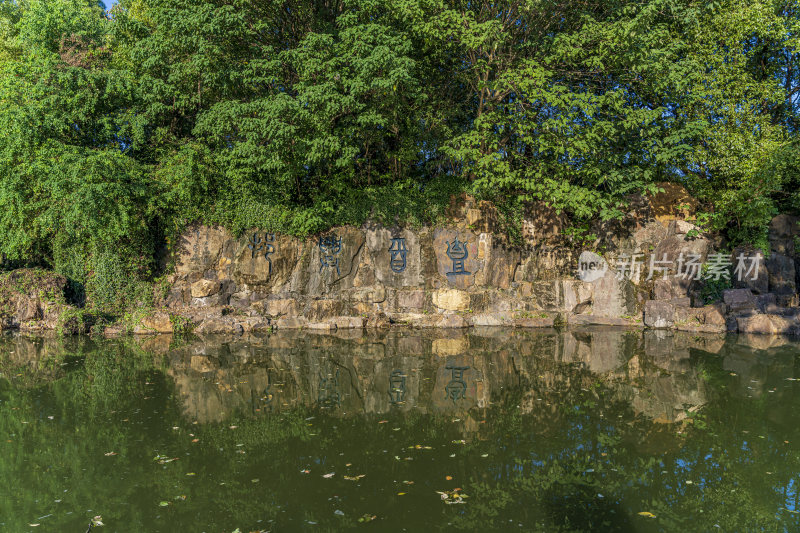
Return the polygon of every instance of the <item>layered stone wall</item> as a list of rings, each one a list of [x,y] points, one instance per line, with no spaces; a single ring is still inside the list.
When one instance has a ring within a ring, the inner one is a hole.
[[[303,240],[253,229],[237,239],[223,227],[193,226],[185,233],[175,256],[176,268],[165,306],[194,320],[200,333],[235,332],[277,328],[342,329],[399,325],[422,327],[514,326],[519,327],[543,327],[563,324],[666,328],[698,332],[799,333],[794,242],[800,233],[796,219],[783,215],[774,219],[770,232],[771,250],[764,252],[749,276],[738,282],[734,271],[739,249],[728,255],[731,288],[718,295],[721,302],[704,306],[706,281],[668,271],[661,263],[681,264],[689,257],[698,265],[719,260],[720,242],[701,236],[693,224],[677,217],[659,219],[646,212],[606,235],[600,250],[581,253],[577,246],[552,246],[528,219],[526,244],[511,247],[501,235],[483,230],[493,226],[481,209],[465,209],[449,226],[413,229],[376,226],[334,228],[329,233]],[[587,275],[586,263],[595,269]],[[749,258],[760,251],[748,250]]]
[[[159,288],[155,310],[141,311],[139,323],[106,326],[105,333],[169,333],[176,329],[192,328],[199,333],[237,333],[283,329],[337,330],[396,326],[454,328],[481,326],[543,327],[558,325],[607,325],[715,333],[727,332],[800,334],[798,299],[800,224],[797,217],[782,214],[770,222],[768,251],[744,247],[728,251],[718,237],[702,234],[691,221],[695,205],[678,185],[663,184],[666,192],[649,199],[634,199],[631,212],[621,221],[594,224],[591,239],[566,236],[567,219],[544,206],[530,206],[522,223],[522,241],[514,246],[498,228],[494,207],[465,197],[453,203],[447,225],[417,228],[386,227],[376,224],[335,228],[323,235],[302,239],[253,228],[237,237],[225,228],[197,224],[189,227],[171,252],[174,266],[165,294]],[[27,329],[58,329],[71,332],[89,331],[92,316],[59,320],[68,309],[63,296],[66,280],[56,275],[58,291],[32,285],[18,291],[17,277],[40,279],[40,272],[8,273],[3,289],[2,325]]]

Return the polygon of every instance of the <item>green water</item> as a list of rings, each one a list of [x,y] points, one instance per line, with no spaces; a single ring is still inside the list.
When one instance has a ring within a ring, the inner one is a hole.
[[[260,338],[216,339],[65,340],[5,336],[0,342],[0,532],[85,532],[93,516],[102,516],[101,532],[337,531],[347,529],[378,531],[800,531],[800,352],[800,344],[782,339],[687,335],[585,329],[569,332],[492,329],[463,332],[388,331],[379,335],[286,333]]]

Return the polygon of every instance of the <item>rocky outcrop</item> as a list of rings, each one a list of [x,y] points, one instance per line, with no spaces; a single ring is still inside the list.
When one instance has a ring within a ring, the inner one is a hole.
[[[524,328],[558,325],[601,325],[674,329],[692,332],[758,331],[792,333],[795,314],[785,311],[795,305],[797,284],[794,254],[797,221],[793,217],[777,216],[770,227],[770,253],[743,247],[726,256],[719,254],[720,241],[703,235],[689,219],[698,206],[674,185],[662,194],[641,203],[624,223],[604,238],[612,247],[601,253],[565,245],[563,220],[555,215],[550,226],[542,221],[547,209],[532,204],[527,211],[523,245],[513,246],[496,233],[496,213],[490,205],[462,197],[451,206],[452,225],[411,229],[373,225],[334,228],[326,234],[303,240],[253,229],[237,238],[221,227],[192,226],[176,251],[177,267],[167,302],[170,312],[191,316],[199,332],[243,332],[267,328],[325,330],[399,326],[425,328],[502,326]],[[720,293],[708,290],[704,265],[728,261],[717,287],[733,287]],[[761,253],[757,262],[738,266],[738,256],[752,258]],[[744,277],[735,269],[742,266],[751,267]],[[774,318],[752,318],[759,314]]]
[[[280,329],[337,330],[399,326],[417,328],[456,328],[498,326],[528,328],[568,325],[603,325],[706,332],[798,333],[796,243],[800,237],[798,218],[780,214],[769,226],[769,251],[743,246],[726,253],[718,237],[704,235],[692,221],[697,202],[687,201],[686,191],[673,184],[656,197],[633,199],[631,213],[622,221],[597,224],[598,239],[583,242],[583,251],[565,225],[565,218],[536,203],[527,206],[522,242],[513,244],[497,231],[497,213],[491,204],[464,197],[454,199],[447,225],[409,229],[371,224],[333,228],[324,234],[303,239],[252,228],[238,237],[223,227],[194,224],[186,230],[173,251],[175,266],[161,310],[139,312],[140,321],[109,332],[159,333],[192,329],[201,334],[242,333]],[[58,304],[31,293],[6,294],[3,318],[7,326],[55,327],[66,280],[53,277],[53,291],[61,295]],[[9,280],[29,274],[11,273]]]
[[[40,269],[28,269],[24,268],[0,274],[0,324],[3,329],[17,329],[34,331],[64,329],[69,333],[73,331],[80,332],[84,330],[82,317],[75,316],[78,310],[66,303],[65,294],[67,280],[64,276]]]

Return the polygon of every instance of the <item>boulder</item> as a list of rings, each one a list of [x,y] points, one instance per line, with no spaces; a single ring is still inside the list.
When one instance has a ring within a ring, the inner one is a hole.
[[[592,305],[593,315],[600,317],[614,317],[629,316],[636,313],[636,288],[630,280],[626,279],[618,280],[614,272],[608,271],[603,277],[593,282],[592,292],[593,296]]]
[[[791,295],[796,293],[796,279],[795,262],[791,257],[778,253],[771,253],[766,262],[766,266],[768,271],[769,287],[769,291],[778,295]]]
[[[193,298],[205,298],[217,294],[220,290],[222,284],[218,281],[206,279],[202,279],[191,284],[191,294]]]
[[[722,303],[715,305],[710,305],[699,308],[691,308],[687,306],[679,307],[675,307],[674,322],[673,326],[676,330],[696,333],[724,333],[727,329],[725,311],[725,307]]]
[[[453,289],[445,289],[432,292],[432,301],[435,306],[440,309],[452,311],[464,311],[470,309],[470,294],[464,291]]]
[[[658,221],[665,225],[678,218],[689,218],[695,214],[699,206],[699,202],[693,197],[689,193],[683,186],[673,182],[662,182],[657,184],[661,191],[653,195],[648,198],[652,216]]]
[[[751,290],[747,288],[743,288],[741,289],[730,289],[723,291],[723,300],[730,312],[737,312],[751,310],[757,308],[757,301]]]
[[[139,334],[173,333],[173,325],[169,313],[161,311],[156,311],[143,317],[138,325],[134,329],[133,334]]]
[[[747,288],[751,290],[756,294],[766,294],[769,290],[769,275],[763,252],[750,246],[741,246],[734,249],[732,256],[733,271],[732,280],[734,288]]]
[[[671,328],[674,324],[675,306],[671,303],[667,301],[653,300],[649,300],[645,303],[644,316],[644,324],[649,327],[654,328]]]
[[[406,309],[414,309],[416,310],[424,308],[425,302],[425,291],[420,289],[419,290],[399,291],[397,294],[397,306]]]

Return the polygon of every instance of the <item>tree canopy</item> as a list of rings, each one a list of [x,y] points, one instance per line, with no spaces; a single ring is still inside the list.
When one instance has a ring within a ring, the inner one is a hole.
[[[300,235],[371,218],[396,223],[430,222],[442,214],[453,193],[468,192],[515,210],[526,201],[541,201],[579,221],[621,217],[631,194],[652,191],[660,181],[680,182],[702,200],[716,228],[726,228],[731,239],[754,240],[777,211],[800,209],[797,145],[799,71],[797,54],[798,2],[779,0],[702,2],[686,0],[599,1],[515,0],[494,1],[430,0],[122,0],[109,12],[94,0],[0,0],[0,247],[9,257],[44,262],[80,279],[103,257],[112,257],[126,270],[145,275],[154,268],[154,254],[177,229],[194,220],[221,223],[237,231],[253,226]]]

